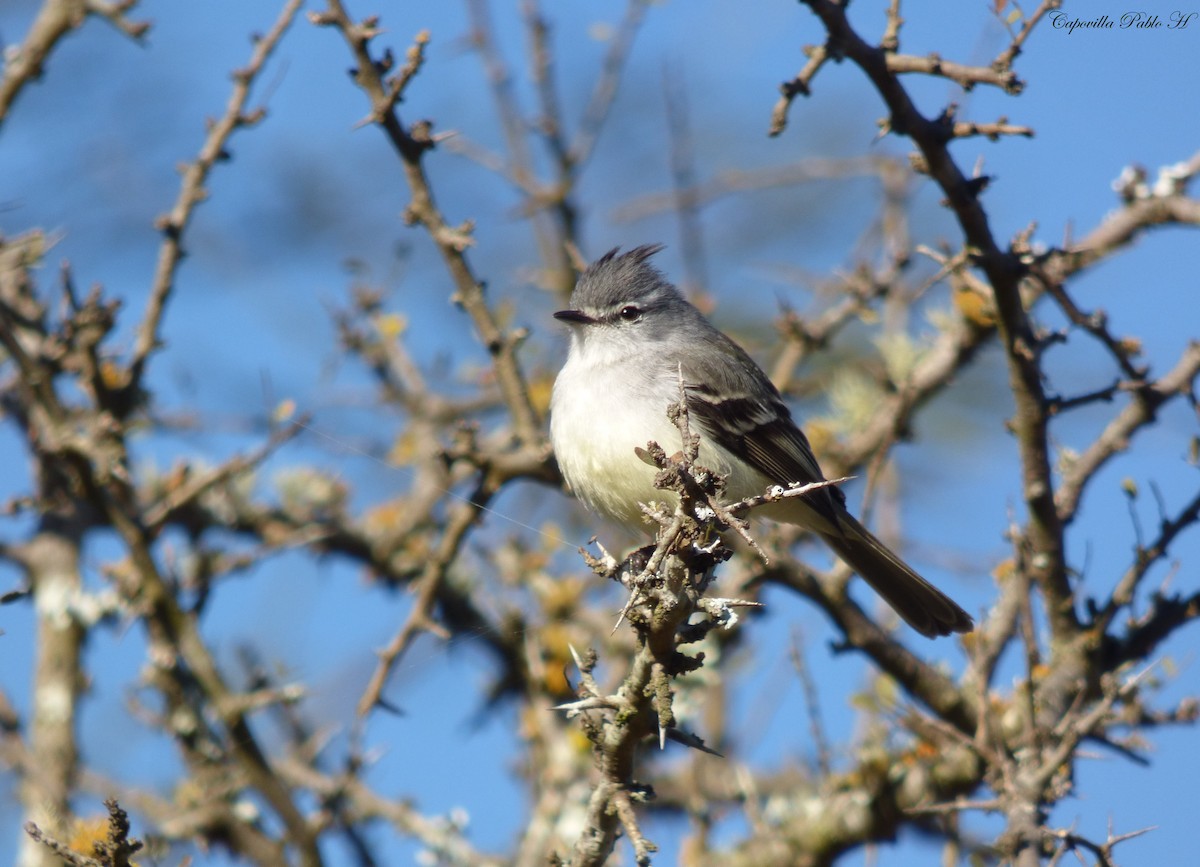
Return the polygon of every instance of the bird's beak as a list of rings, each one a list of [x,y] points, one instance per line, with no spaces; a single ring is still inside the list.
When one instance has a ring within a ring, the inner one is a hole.
[[[552,315],[559,320],[571,324],[590,324],[596,320],[579,310],[569,309],[556,312]]]

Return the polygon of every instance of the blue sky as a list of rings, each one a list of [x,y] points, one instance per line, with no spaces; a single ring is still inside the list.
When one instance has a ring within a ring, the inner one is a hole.
[[[294,397],[338,447],[308,437],[274,460],[267,473],[311,459],[347,478],[359,503],[378,501],[404,484],[404,475],[358,453],[363,442],[383,442],[367,376],[337,359],[329,310],[346,299],[348,263],[394,291],[392,303],[410,317],[412,349],[428,365],[485,362],[448,299],[448,282],[427,239],[398,220],[407,198],[398,164],[376,129],[355,129],[366,105],[345,74],[350,58],[336,34],[299,21],[257,87],[270,112],[262,127],[235,136],[232,162],[218,167],[191,231],[152,381],[163,414],[199,413],[211,428],[141,443],[143,459],[164,466],[183,453],[215,462],[255,442],[245,431],[281,397]],[[229,93],[228,73],[249,57],[247,34],[267,28],[278,4],[225,0],[184,4],[158,1],[140,7],[156,26],[142,48],[95,21],[60,45],[43,80],[24,93],[0,134],[0,231],[8,236],[37,225],[60,236],[43,276],[69,258],[80,287],[98,283],[125,301],[125,329],[140,315],[158,251],[153,219],[174,201],[178,164],[200,147],[203,117],[219,114]],[[651,6],[605,132],[581,186],[586,254],[659,239],[671,245],[659,264],[679,276],[678,230],[669,214],[626,223],[614,216],[631,198],[670,188],[661,100],[665,70],[678,75],[688,99],[698,175],[863,152],[907,153],[904,140],[873,141],[882,103],[850,65],[826,65],[809,100],[797,100],[782,138],[764,136],[777,87],[803,64],[799,46],[820,39],[815,20],[796,3],[676,2]],[[906,78],[926,113],[957,100],[963,118],[1030,124],[1035,138],[959,142],[955,156],[996,178],[984,197],[997,236],[1005,240],[1034,220],[1048,245],[1085,233],[1118,204],[1110,184],[1130,162],[1156,168],[1190,157],[1200,141],[1200,93],[1194,86],[1200,19],[1181,30],[1065,30],[1043,25],[1016,66],[1028,89],[1016,98],[981,88],[966,96],[946,82]],[[938,497],[923,497],[919,482],[905,485],[905,525],[932,576],[974,610],[991,600],[987,571],[1006,554],[1002,535],[1008,509],[1019,509],[1014,445],[1003,433],[1002,359],[993,351],[916,425],[917,440],[896,455],[906,478],[929,480]],[[446,650],[425,642],[393,684],[404,705],[436,708],[436,714],[376,722],[370,735],[389,751],[380,773],[391,791],[415,791],[429,813],[465,806],[479,846],[505,848],[522,813],[506,760],[512,722],[501,715],[478,724],[473,698],[443,684],[486,680],[487,661],[467,644]],[[249,637],[314,684],[313,711],[321,719],[342,720],[372,662],[365,649],[383,644],[402,615],[403,600],[369,589],[343,564],[284,557],[224,589],[209,618],[215,642],[228,650]],[[825,183],[721,200],[702,215],[716,320],[728,326],[774,313],[782,297],[802,311],[814,303],[804,288],[780,280],[785,268],[822,273],[847,265],[874,194],[869,184]],[[1193,731],[1161,731],[1148,769],[1102,753],[1080,766],[1080,798],[1062,805],[1055,818],[1099,835],[1111,816],[1118,832],[1160,826],[1123,850],[1130,863],[1167,863],[1194,835],[1188,785],[1200,774]],[[1115,331],[1142,337],[1153,370],[1165,370],[1196,331],[1200,247],[1191,231],[1160,231],[1072,286],[1083,304],[1108,309]],[[563,347],[547,298],[524,275],[537,256],[511,190],[489,173],[443,149],[427,163],[448,218],[477,220],[473,266],[532,332],[526,361],[549,369]],[[502,147],[477,57],[465,49],[465,5],[451,2],[354,3],[353,13],[382,12],[387,42],[401,54],[418,29],[432,30],[428,61],[402,108],[406,120],[427,117],[488,147]],[[1071,545],[1074,560],[1097,582],[1127,562],[1132,541],[1121,478],[1158,483],[1171,506],[1195,490],[1196,474],[1181,461],[1197,420],[1177,407],[1097,481]],[[124,722],[122,685],[136,673],[141,644],[129,630],[99,637],[89,652],[102,664],[85,712],[88,758],[164,783],[174,760],[170,747],[110,740]],[[986,64],[1008,39],[985,5],[908,2],[902,50]],[[615,3],[551,4],[566,114],[577,119],[605,47],[601,32],[619,16]],[[862,665],[823,654],[829,631],[809,606],[780,596],[755,641],[782,649],[795,623],[809,637],[831,721],[849,721],[842,684],[865,682]],[[747,708],[777,702],[754,760],[809,754],[804,735],[787,724],[803,707],[785,666],[750,679]],[[3,687],[24,701],[29,665],[30,612],[12,605],[0,611],[6,657]],[[1107,382],[1101,356],[1074,343],[1051,362],[1056,390],[1076,394]],[[959,237],[928,184],[915,201],[914,232],[923,244]],[[1179,697],[1194,683],[1195,635],[1164,647],[1179,671],[1164,695]],[[527,108],[532,105],[511,8],[493,10]],[[1093,437],[1108,408],[1099,407],[1055,427],[1058,443],[1078,448]],[[7,46],[24,35],[36,3],[0,1],[0,35]],[[884,2],[857,2],[851,18],[865,35],[882,32]],[[1120,18],[1132,3],[1065,3],[1068,16]],[[881,852],[882,864],[926,864],[932,851],[915,844]],[[24,485],[24,458],[0,466],[0,498]],[[10,801],[0,813],[0,851],[11,851],[19,818]],[[938,573],[936,552],[976,565],[973,575]],[[501,502],[519,510],[547,494],[517,491]],[[1185,564],[1198,562],[1200,543],[1187,538],[1177,551]],[[0,449],[17,454],[13,430],[2,428]],[[111,553],[102,539],[89,554],[92,567]],[[1176,586],[1195,587],[1195,569],[1182,569]],[[939,645],[935,652],[958,666],[957,650]],[[1176,7],[1148,1],[1165,20]]]

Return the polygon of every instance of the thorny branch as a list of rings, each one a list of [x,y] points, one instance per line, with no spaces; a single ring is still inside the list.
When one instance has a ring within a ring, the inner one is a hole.
[[[424,62],[424,50],[431,36],[425,31],[420,32],[408,52],[405,66],[392,75],[393,62],[390,52],[378,59],[371,54],[371,42],[379,33],[377,17],[354,23],[341,0],[329,0],[325,11],[308,15],[313,24],[332,27],[343,36],[357,64],[354,72],[355,82],[370,99],[371,111],[365,121],[380,126],[401,159],[411,195],[405,220],[424,227],[440,252],[455,287],[453,300],[468,313],[481,341],[492,357],[497,379],[512,421],[517,444],[523,449],[543,452],[543,458],[549,457],[541,424],[530,400],[528,387],[517,358],[517,349],[526,337],[523,332],[503,330],[485,299],[483,283],[474,275],[465,255],[472,242],[473,224],[469,221],[457,227],[449,226],[437,205],[423,164],[424,154],[438,144],[429,121],[419,121],[406,129],[396,109],[406,90]]]
[[[593,568],[604,576],[625,582],[631,596],[621,615],[637,634],[638,651],[629,664],[629,672],[615,692],[604,696],[592,676],[593,661],[579,665],[584,678],[579,701],[561,707],[573,715],[584,714],[583,727],[591,743],[598,777],[588,804],[586,828],[574,844],[571,863],[576,866],[605,864],[622,828],[633,845],[637,864],[648,865],[655,847],[642,835],[634,805],[652,798],[654,792],[635,779],[636,753],[644,740],[656,734],[660,750],[668,737],[703,748],[703,740],[676,730],[670,681],[703,665],[704,653],[687,656],[680,648],[699,640],[715,627],[732,622],[731,601],[710,600],[717,605],[700,605],[714,568],[732,554],[716,533],[728,525],[710,505],[718,500],[722,482],[710,471],[696,464],[700,439],[690,432],[681,382],[681,400],[669,413],[680,428],[684,449],[671,457],[658,444],[650,443],[645,455],[659,470],[655,487],[674,493],[677,504],[673,512],[655,511],[660,528],[653,550],[642,549],[623,564],[592,560]],[[704,621],[690,622],[693,614],[704,614]]]
[[[1137,429],[1153,420],[1158,406],[1176,395],[1191,396],[1197,371],[1194,347],[1189,347],[1174,370],[1156,382],[1146,382],[1146,370],[1132,361],[1139,344],[1113,337],[1102,314],[1086,315],[1068,294],[1062,282],[1089,261],[1087,250],[1110,252],[1149,227],[1164,222],[1195,225],[1196,203],[1185,196],[1186,184],[1196,172],[1194,161],[1166,170],[1152,191],[1136,174],[1121,189],[1127,205],[1083,243],[1042,256],[1032,254],[1026,232],[1004,251],[994,238],[980,200],[988,178],[966,178],[946,147],[957,136],[985,131],[954,120],[954,105],[935,120],[922,116],[898,79],[900,73],[917,72],[948,77],[967,89],[986,80],[1016,94],[1021,85],[1010,67],[1035,24],[1060,4],[1042,2],[992,67],[993,79],[934,57],[923,59],[899,56],[899,3],[892,4],[881,46],[867,44],[848,23],[843,3],[805,0],[827,32],[826,52],[852,61],[868,76],[890,112],[881,129],[910,137],[919,148],[913,167],[937,181],[964,234],[972,265],[982,271],[995,304],[994,315],[971,322],[976,335],[995,326],[1006,354],[1016,409],[1011,425],[1020,449],[1028,523],[1014,531],[1017,575],[1037,586],[1045,602],[1051,636],[1047,676],[1028,604],[997,607],[1011,613],[980,628],[980,674],[989,679],[999,652],[1020,629],[1029,663],[1025,736],[1038,746],[1008,766],[996,767],[990,785],[1001,795],[992,805],[1009,821],[1000,849],[1016,863],[1035,863],[1046,847],[1045,806],[1063,797],[1067,790],[1055,783],[1062,768],[1073,762],[1080,739],[1105,726],[1115,702],[1130,700],[1130,691],[1096,688],[1108,666],[1098,668],[1076,610],[1076,598],[1067,579],[1064,532],[1077,510],[1084,487]],[[1067,472],[1056,492],[1050,457],[1050,419],[1067,407],[1112,398],[1119,392],[1114,386],[1077,400],[1054,399],[1046,392],[1042,357],[1052,343],[1030,313],[1031,302],[1044,293],[1054,299],[1074,326],[1105,346],[1121,374],[1120,391],[1133,399]],[[1138,563],[1121,582],[1100,618],[1107,628],[1114,611],[1127,604],[1149,563],[1161,558],[1160,549],[1138,549]],[[772,133],[782,130],[781,118],[794,94],[809,94],[818,64],[810,64],[808,77],[786,89],[772,120]],[[1163,529],[1163,544],[1196,519],[1191,505]],[[911,694],[929,697],[916,680],[899,675]],[[1150,641],[1122,659],[1143,660],[1156,642]],[[1029,133],[1002,120],[992,131]],[[820,586],[810,578],[805,590],[820,601]],[[872,655],[885,670],[889,670],[890,653]],[[973,715],[981,726],[988,717],[978,707]],[[937,694],[954,694],[958,691],[946,682]],[[960,716],[957,724],[964,733],[974,729]],[[947,720],[948,707],[938,707],[937,716]],[[1032,274],[1037,280],[1032,291],[1025,279]],[[1174,625],[1189,617],[1167,616]],[[1045,726],[1066,720],[1052,733]]]
[[[270,31],[255,40],[255,48],[248,65],[233,72],[234,87],[222,116],[208,125],[208,135],[195,160],[182,169],[183,179],[178,197],[171,210],[157,219],[156,226],[163,235],[146,311],[140,323],[126,388],[133,392],[139,390],[148,358],[159,346],[159,331],[166,304],[173,289],[177,270],[184,255],[183,238],[196,207],[207,198],[206,181],[217,162],[229,159],[228,142],[236,130],[260,123],[267,114],[263,106],[248,112],[251,87],[295,18],[304,0],[288,0]]]
[[[22,44],[6,48],[0,82],[0,128],[2,128],[17,97],[26,86],[41,77],[48,59],[59,42],[72,31],[84,25],[89,17],[101,17],[133,39],[140,41],[150,28],[149,22],[131,20],[127,15],[137,4],[137,0],[117,0],[111,3],[100,0],[44,0]]]

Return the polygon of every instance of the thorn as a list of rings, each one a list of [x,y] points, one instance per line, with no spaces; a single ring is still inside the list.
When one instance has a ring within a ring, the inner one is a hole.
[[[617,707],[609,698],[598,696],[590,696],[585,698],[552,706],[549,710],[573,713],[594,709],[605,710],[611,710]]]
[[[720,758],[724,758],[723,754],[707,746],[702,739],[695,735],[675,728],[671,728],[666,731],[667,736],[672,740],[683,745]]]
[[[376,706],[384,710],[397,716],[406,716],[405,711],[399,706],[390,702],[390,701],[381,696],[375,702]]]
[[[610,635],[614,635],[624,620],[636,601],[638,596],[638,588],[635,586],[631,591],[629,598],[619,615]]]

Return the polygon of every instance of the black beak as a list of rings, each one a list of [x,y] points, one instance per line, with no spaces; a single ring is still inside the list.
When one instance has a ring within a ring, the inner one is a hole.
[[[568,309],[556,312],[552,315],[559,320],[571,324],[590,324],[596,320],[579,310]]]

